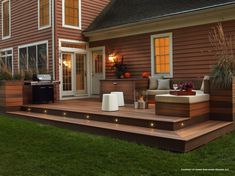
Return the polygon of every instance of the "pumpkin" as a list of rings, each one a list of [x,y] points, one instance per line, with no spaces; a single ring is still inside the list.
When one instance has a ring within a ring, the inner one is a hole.
[[[142,78],[148,78],[150,76],[149,72],[143,72],[142,74]]]
[[[132,75],[128,72],[124,73],[124,75],[125,78],[130,78],[131,76]]]

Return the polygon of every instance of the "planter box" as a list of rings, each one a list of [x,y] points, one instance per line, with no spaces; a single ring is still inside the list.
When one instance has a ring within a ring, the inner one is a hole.
[[[22,81],[14,80],[12,81],[0,81],[0,106],[1,110],[0,111],[2,112],[18,110],[21,108],[19,107],[23,105],[23,83]]]
[[[32,102],[32,86],[30,85],[23,85],[23,102],[24,106],[26,104],[31,104]]]
[[[228,89],[216,88],[212,86],[210,86],[210,119],[214,120],[231,121],[235,121],[235,83],[235,79],[233,79],[233,83],[231,88]]]

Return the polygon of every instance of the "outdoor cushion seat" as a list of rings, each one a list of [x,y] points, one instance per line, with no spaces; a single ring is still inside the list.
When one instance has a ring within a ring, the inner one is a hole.
[[[156,102],[169,103],[175,103],[188,104],[204,102],[209,101],[209,94],[200,93],[200,92],[194,96],[177,96],[168,94],[158,95],[155,96],[155,100]]]
[[[147,90],[147,95],[158,95],[163,94],[167,94],[172,90]]]

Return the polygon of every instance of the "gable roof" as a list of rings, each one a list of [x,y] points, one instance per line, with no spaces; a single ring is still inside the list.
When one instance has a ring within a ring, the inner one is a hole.
[[[87,32],[94,31],[107,28],[133,23],[149,20],[185,13],[207,9],[226,5],[235,4],[235,0],[112,0],[111,2],[104,10],[95,20],[85,31]]]

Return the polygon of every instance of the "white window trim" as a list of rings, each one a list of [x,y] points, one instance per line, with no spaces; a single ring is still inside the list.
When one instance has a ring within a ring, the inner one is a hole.
[[[79,26],[66,25],[65,22],[65,0],[62,0],[62,27],[67,28],[80,30],[82,29],[81,18],[82,18],[81,15],[82,14],[81,11],[81,0],[78,0],[79,12],[78,11],[79,15],[78,13],[79,19]]]
[[[1,49],[0,52],[3,52],[11,50],[12,52],[11,57],[12,55],[12,75],[14,75],[14,56],[13,58],[14,55],[13,50],[14,52],[13,48],[4,48],[6,49]],[[1,54],[0,56],[1,58]]]
[[[41,30],[46,29],[51,27],[51,0],[49,0],[49,24],[41,27],[40,24],[40,0],[38,0],[38,30]]]
[[[47,46],[47,69],[49,72],[49,51],[48,40],[44,40],[46,41],[42,41],[28,44],[24,45],[22,45],[18,46],[18,69],[20,72],[20,57],[19,52],[21,48],[25,48],[27,47],[39,45],[44,44],[48,45]],[[27,55],[27,71],[28,69],[28,54]],[[36,57],[38,57],[38,54],[36,49]],[[28,48],[27,51],[28,52]]]
[[[172,33],[165,33],[163,34],[151,35],[151,75],[153,76],[155,75],[167,77],[173,77],[173,44]],[[156,38],[160,38],[162,37],[170,37],[170,74],[156,74],[155,69],[155,40]]]
[[[11,38],[11,0],[3,0],[1,6],[2,15],[1,13],[2,30],[2,40],[5,40]],[[3,4],[6,2],[9,1],[9,35],[8,36],[4,36],[3,31]]]

